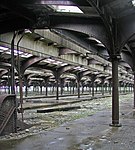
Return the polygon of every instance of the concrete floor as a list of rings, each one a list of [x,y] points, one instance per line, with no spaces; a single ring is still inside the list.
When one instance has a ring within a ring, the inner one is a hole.
[[[4,142],[0,142],[0,150],[135,150],[135,120],[134,111],[132,108],[132,99],[128,101],[124,101],[121,103],[120,108],[120,122],[122,123],[122,127],[111,127],[110,128],[109,123],[111,123],[111,110],[107,110],[101,111],[93,115],[86,118],[79,119],[62,125],[57,128],[32,136],[19,140],[8,140]]]

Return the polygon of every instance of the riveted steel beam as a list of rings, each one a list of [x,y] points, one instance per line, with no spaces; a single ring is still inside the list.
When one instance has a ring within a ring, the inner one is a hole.
[[[104,12],[105,10],[104,8],[104,11],[101,10],[99,6],[100,6],[100,1],[98,0],[87,0],[88,3],[95,8],[97,12],[100,16],[103,21],[106,28],[108,32],[108,35],[109,33],[111,37],[112,33],[112,25],[110,21],[110,17],[109,19],[110,15],[109,17],[108,14]]]
[[[81,32],[90,36],[90,37],[94,37],[101,41],[106,47],[109,51],[110,49],[110,40],[108,36],[108,32],[107,34],[106,29],[102,21],[100,20],[102,19],[93,18],[95,19],[91,18],[93,19],[77,17],[61,16],[56,16],[51,15],[50,18],[50,26],[51,28],[60,29],[64,29],[78,32],[82,33]]]
[[[24,36],[20,44],[20,45],[19,49],[24,51],[25,52],[30,53],[37,56],[47,57],[51,56],[58,57],[59,51],[60,50],[56,47],[48,47],[45,43],[38,41],[35,42],[35,41],[25,36]],[[71,55],[63,55],[60,57],[59,58],[63,61],[75,65],[87,65],[87,59],[82,59],[82,57],[80,56],[76,56],[73,54],[69,54]],[[76,45],[77,44],[72,43],[66,44],[68,43],[67,40],[62,39],[62,37],[58,37],[57,35],[53,34],[50,32],[45,32],[43,33],[44,35],[48,34],[47,38],[48,37],[49,39],[49,34],[52,34],[50,35],[51,37],[53,36],[60,41],[62,40],[63,42],[63,46],[65,42],[65,46],[74,50],[79,53],[83,53],[85,55],[87,52],[87,50]],[[5,34],[0,36],[2,41],[1,44],[7,47],[9,46],[8,44],[11,38],[11,34],[9,33],[10,34]],[[105,62],[109,63],[108,62],[98,56],[94,55],[90,55],[90,57],[95,57],[102,62],[107,63]],[[18,36],[15,43],[18,41],[18,39],[17,41]],[[91,67],[90,65],[89,67]],[[101,69],[102,71],[102,68]]]
[[[21,73],[24,74],[25,70],[35,64],[45,59],[46,58],[41,57],[33,56],[29,58],[28,57],[27,61],[24,62],[21,67]]]
[[[129,64],[132,69],[134,70],[135,68],[134,69],[135,66],[133,62],[133,60],[132,55],[123,51],[122,50],[121,55],[122,60]]]
[[[131,37],[135,35],[135,15],[133,14],[134,15],[127,16],[120,19],[119,20],[118,24],[119,28],[119,41],[120,39],[119,43],[120,41],[119,45],[120,45],[119,49],[122,49],[126,43]]]
[[[59,73],[60,75],[66,72],[68,72],[75,67],[73,66],[68,65],[68,66],[61,67],[59,70]]]

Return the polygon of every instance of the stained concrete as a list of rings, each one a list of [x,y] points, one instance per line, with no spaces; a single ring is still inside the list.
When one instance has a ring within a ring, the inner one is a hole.
[[[13,140],[8,140],[4,142],[0,142],[0,150],[134,150],[135,148],[135,119],[134,121],[135,115],[134,111],[132,108],[132,99],[128,101],[123,101],[120,106],[120,122],[122,123],[122,127],[111,127],[110,128],[109,123],[111,123],[111,110],[107,110],[101,111],[93,115],[89,116],[86,118],[76,120],[62,125],[57,128],[53,129],[49,131],[42,132],[42,133],[19,140],[11,141]]]

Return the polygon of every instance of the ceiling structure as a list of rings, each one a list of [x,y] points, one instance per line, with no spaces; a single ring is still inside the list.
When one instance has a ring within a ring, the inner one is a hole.
[[[112,41],[110,36],[115,34],[118,36],[112,39],[118,38],[118,44],[116,48],[118,49],[117,52],[119,56],[120,51],[123,51],[123,55],[127,55],[131,58],[134,52],[134,37],[135,11],[134,0],[101,0],[103,1],[95,0],[82,0],[84,1],[76,0],[32,0],[28,1],[24,0],[14,0],[8,1],[0,1],[0,33],[3,33],[11,31],[30,28],[31,29],[43,29],[48,28],[57,29],[57,32],[69,36],[74,39],[81,45],[85,47],[90,50],[91,49],[97,53],[105,55],[106,57],[110,57],[107,55],[112,55],[111,45]],[[80,11],[74,12],[65,9],[70,6],[76,6]],[[133,62],[128,62],[133,69]],[[118,28],[117,33],[115,33],[115,28]],[[127,31],[129,33],[126,35]],[[125,57],[122,58],[125,59]]]
[[[84,48],[89,52],[100,56],[108,60],[116,55],[121,58],[120,65],[124,66],[127,71],[135,70],[135,62],[134,58],[135,52],[134,53],[135,47],[135,7],[132,0],[95,0],[39,0],[18,0],[4,0],[0,2],[0,34],[27,29],[31,29],[32,33],[37,29],[49,29],[60,36],[63,36],[71,41]],[[56,63],[48,62],[47,63],[47,59],[38,63],[37,67],[40,68],[46,66],[45,68],[53,69],[60,68],[60,62],[58,65],[58,60],[54,62]],[[32,56],[31,54],[23,53],[19,55],[21,55],[21,61]],[[1,53],[8,62],[9,56]],[[35,36],[35,41],[38,37],[34,32],[31,37]],[[76,72],[77,69],[72,69],[72,72]],[[75,7],[73,12],[70,6],[74,7]],[[45,41],[49,44],[53,44],[49,41]],[[70,7],[70,11],[65,8]],[[67,48],[62,46],[59,48]]]
[[[14,64],[17,60],[17,68],[20,86],[20,100],[21,102],[22,84],[22,77],[25,81],[30,77],[39,81],[46,76],[46,81],[53,76],[55,77],[56,87],[56,99],[59,100],[59,81],[63,74],[69,73],[73,73],[76,78],[78,93],[78,98],[80,98],[80,85],[81,79],[89,82],[86,76],[90,76],[92,85],[92,96],[94,96],[94,81],[99,83],[98,77],[99,79],[100,77],[102,85],[108,82],[104,79],[110,80],[112,76],[112,100],[112,123],[109,125],[116,127],[120,127],[119,118],[119,81],[121,84],[124,80],[123,77],[126,78],[126,82],[130,83],[135,86],[133,76],[135,77],[135,58],[134,60],[135,52],[135,0],[18,0],[0,0],[0,38],[5,33],[12,32],[12,38],[10,42],[11,48],[11,59],[8,59],[7,52],[0,52],[1,59],[0,60],[0,76],[9,75],[9,67],[11,70],[11,93],[15,95],[15,83],[16,73],[14,68]],[[33,47],[30,53],[26,53],[27,49],[23,51],[22,57],[14,57],[15,49],[15,40],[18,35],[21,34],[21,36],[17,43],[16,47],[18,47],[19,43],[22,39],[26,29],[30,29],[32,33],[27,39],[31,42],[24,41],[24,47],[29,46]],[[50,46],[56,51],[51,51],[49,57],[42,57],[40,51],[44,49],[38,41],[41,41],[45,43],[47,52],[50,53]],[[109,74],[110,70],[110,65],[98,62],[97,55],[101,56],[107,61],[111,62],[111,74]],[[46,75],[42,77],[42,73],[38,74],[34,73],[34,75],[29,72],[34,71],[37,69],[44,72],[48,70]],[[46,36],[44,30],[47,29],[56,34],[52,38],[51,33],[47,35],[50,38],[42,39]],[[97,61],[96,67],[91,68],[90,64]],[[63,58],[69,59],[69,57],[74,59],[65,62]],[[95,60],[91,59],[91,55],[95,55]],[[135,107],[135,89],[134,91],[134,109]],[[100,66],[103,70],[101,71],[97,71]],[[57,55],[55,58],[50,57],[52,55]],[[5,42],[7,37],[4,35]],[[79,60],[82,64],[78,65]],[[63,56],[67,54],[67,58]],[[70,74],[70,79],[73,78]],[[51,38],[54,40],[47,40]],[[30,58],[23,58],[25,56]],[[42,30],[42,33],[38,30]],[[58,38],[55,38],[57,34]],[[35,51],[37,55],[34,55]],[[106,76],[106,70],[108,71]],[[28,56],[32,54],[32,56]],[[64,64],[64,66],[60,65]]]

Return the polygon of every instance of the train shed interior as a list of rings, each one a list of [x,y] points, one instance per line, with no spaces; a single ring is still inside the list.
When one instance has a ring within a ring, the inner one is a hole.
[[[28,110],[37,110],[37,113],[46,113],[58,111],[62,111],[77,110],[76,113],[80,113],[78,109],[87,108],[92,109],[98,106],[100,99],[106,104],[106,99],[112,99],[109,105],[110,111],[105,107],[100,108],[103,112],[97,114],[95,131],[98,131],[102,115],[109,119],[108,127],[115,130],[119,130],[125,122],[121,122],[122,114],[128,113],[127,108],[134,116],[135,100],[135,39],[135,0],[47,0],[9,0],[1,0],[0,5],[0,137],[4,137],[8,135],[16,134],[22,131],[29,132],[31,127],[25,121],[29,114],[36,115]],[[82,122],[84,122],[82,129],[88,134],[89,131],[92,134],[88,125],[90,123],[94,126],[94,122],[91,122],[93,118],[89,121],[83,118],[77,122],[77,126],[73,131],[79,136],[83,136],[79,132]],[[87,146],[86,141],[85,146],[80,146],[80,150],[94,150],[94,148]],[[48,142],[54,135],[47,132],[47,139],[43,134],[43,139]],[[57,149],[53,145],[40,148],[41,149]],[[67,149],[64,145],[64,140],[63,144],[59,143],[58,149]],[[84,136],[77,139],[77,144],[82,142],[86,137]],[[126,101],[120,107],[121,99],[126,99]],[[77,150],[73,143],[71,150]],[[24,149],[25,141],[23,146],[15,150]],[[131,122],[128,124],[133,126],[133,117]],[[131,103],[125,104],[129,98]],[[102,125],[100,130],[106,130]],[[30,149],[35,148],[32,146],[26,148]],[[40,145],[44,143],[41,138]],[[71,130],[66,126],[66,131]],[[109,149],[106,147],[98,149]],[[99,133],[93,132],[94,135]],[[123,113],[119,112],[123,109]],[[60,126],[57,130],[61,130]],[[84,130],[88,127],[88,131]],[[96,139],[88,139],[93,141]],[[113,144],[117,144],[116,140]],[[123,147],[123,150],[128,148]],[[86,102],[85,104],[81,102]],[[130,133],[130,135],[135,136]]]

